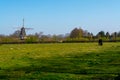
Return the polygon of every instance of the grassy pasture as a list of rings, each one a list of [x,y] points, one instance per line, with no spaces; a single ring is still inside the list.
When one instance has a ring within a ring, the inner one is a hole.
[[[120,43],[104,43],[104,45],[99,47],[97,43],[63,43],[59,44],[55,43],[57,44],[8,44],[0,45],[0,79],[21,80],[31,79],[46,80],[114,80],[116,76],[117,77],[120,72]]]

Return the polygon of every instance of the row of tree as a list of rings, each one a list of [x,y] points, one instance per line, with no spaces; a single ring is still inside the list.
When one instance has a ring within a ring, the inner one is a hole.
[[[93,35],[93,33],[91,33],[86,30],[84,30],[80,28],[76,28],[72,30],[70,34],[70,39],[79,39],[77,40],[84,39],[82,40],[86,39],[90,41],[90,40],[94,41],[99,39],[103,39],[105,41],[119,41],[120,39],[120,32],[116,32],[109,34],[111,33],[107,32],[106,33],[103,31],[98,32],[98,34],[97,35]]]
[[[27,43],[36,42],[86,42],[93,41],[91,42],[98,41],[98,39],[103,39],[103,41],[120,41],[120,32],[115,32],[111,34],[108,32],[105,33],[104,31],[101,31],[97,33],[99,34],[95,35],[93,33],[86,31],[88,30],[84,30],[81,28],[74,28],[71,32],[64,35],[63,34],[57,35],[49,35],[51,34],[47,35],[43,34],[43,32],[36,33],[31,35],[27,35],[25,40],[20,40],[19,37],[20,32],[18,31],[16,31],[12,34],[8,36],[4,35],[0,35],[0,43],[13,42],[29,42]]]

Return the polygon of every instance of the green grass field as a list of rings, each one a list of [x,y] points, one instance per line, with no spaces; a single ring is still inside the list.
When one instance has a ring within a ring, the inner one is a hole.
[[[99,47],[97,43],[63,43],[59,44],[55,43],[57,44],[8,44],[0,45],[0,79],[21,80],[31,79],[42,80],[114,80],[116,76],[117,77],[120,72],[120,43],[104,43],[104,45]]]

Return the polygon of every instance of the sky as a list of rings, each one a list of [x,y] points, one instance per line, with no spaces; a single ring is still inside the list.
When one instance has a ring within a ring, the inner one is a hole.
[[[120,0],[0,0],[0,34],[3,34],[8,35],[13,33],[21,27],[23,23],[22,24],[23,17],[25,21],[25,27],[28,28],[33,28],[33,30],[31,30],[27,31],[27,34],[33,34],[37,32],[42,32],[45,34],[64,34],[69,33],[75,28],[81,28],[88,31],[94,33],[92,34],[96,34],[100,31],[103,31],[113,33],[111,32],[116,32],[120,31]]]

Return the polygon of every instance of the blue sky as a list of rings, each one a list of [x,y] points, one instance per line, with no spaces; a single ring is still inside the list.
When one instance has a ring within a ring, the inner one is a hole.
[[[0,0],[0,34],[7,34],[5,35],[11,34],[16,30],[15,27],[19,27],[22,26],[22,20],[24,17],[25,21],[25,27],[35,28],[32,30],[27,32],[28,34],[38,32],[44,32],[44,34],[61,34],[70,33],[70,31],[76,27],[80,27],[84,29],[94,33],[95,34],[100,31],[102,30],[106,32],[108,31],[111,32],[120,31],[120,0]]]

